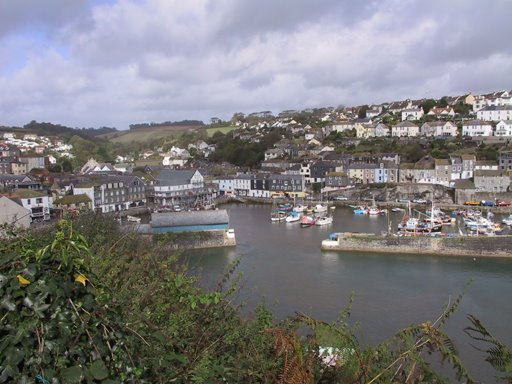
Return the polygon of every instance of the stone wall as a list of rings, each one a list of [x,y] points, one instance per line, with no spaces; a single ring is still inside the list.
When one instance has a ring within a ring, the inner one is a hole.
[[[213,231],[193,232],[172,233],[157,235],[153,235],[153,239],[164,241],[165,245],[165,248],[172,250],[183,249],[199,249],[236,246],[236,242],[235,238],[228,238],[225,230],[211,230]]]
[[[337,242],[325,242],[321,245],[323,250],[386,253],[424,254],[444,256],[499,257],[512,257],[512,236],[472,237],[462,237],[442,238],[418,236],[405,237],[381,236],[370,236],[345,234],[339,237]]]

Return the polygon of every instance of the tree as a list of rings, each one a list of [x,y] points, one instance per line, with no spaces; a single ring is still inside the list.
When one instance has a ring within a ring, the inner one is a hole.
[[[366,118],[368,107],[369,109],[368,105],[364,105],[360,107],[358,111],[358,118]]]
[[[431,99],[426,99],[421,103],[421,107],[423,110],[424,114],[427,114],[436,104],[435,100]]]

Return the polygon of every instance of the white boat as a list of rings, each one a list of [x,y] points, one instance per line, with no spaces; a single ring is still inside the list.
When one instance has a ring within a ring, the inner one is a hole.
[[[321,217],[316,221],[315,225],[319,226],[330,225],[333,223],[333,218],[328,216],[324,216],[326,217]]]
[[[140,218],[133,216],[128,215],[126,216],[127,220],[127,221],[132,222],[139,223],[141,222],[141,218]]]
[[[308,206],[300,204],[296,206],[293,209],[294,212],[301,213],[306,211],[308,207]]]
[[[509,216],[502,219],[502,223],[509,226],[512,226],[512,214],[509,215]]]
[[[320,213],[327,212],[328,209],[327,206],[321,204],[317,204],[314,208],[314,212],[316,213]]]
[[[396,207],[395,207],[390,210],[393,212],[404,212],[405,210],[404,208]]]
[[[293,211],[286,217],[285,221],[288,223],[299,222],[302,216],[302,215],[294,211]]]
[[[271,221],[274,222],[278,222],[285,221],[287,216],[288,216],[286,212],[278,211],[272,211],[271,216]]]

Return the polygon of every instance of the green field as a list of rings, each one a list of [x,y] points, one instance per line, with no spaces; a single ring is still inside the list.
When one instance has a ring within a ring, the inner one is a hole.
[[[225,134],[236,129],[238,127],[234,126],[231,126],[227,127],[220,127],[208,128],[206,129],[208,136],[208,137],[212,137],[215,132],[219,131],[224,134]]]
[[[178,136],[182,133],[178,131],[158,131],[143,130],[139,131],[131,131],[121,132],[115,137],[110,138],[109,141],[114,143],[129,144],[133,142],[144,142],[156,139],[173,138]]]

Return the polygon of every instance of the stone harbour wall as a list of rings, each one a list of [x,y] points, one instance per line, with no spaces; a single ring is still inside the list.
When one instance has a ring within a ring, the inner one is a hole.
[[[212,231],[194,232],[189,232],[173,233],[157,235],[153,235],[153,239],[156,241],[163,241],[165,244],[165,248],[170,250],[185,249],[201,249],[208,248],[229,247],[236,246],[236,238],[228,238],[226,231],[222,230],[210,230]]]
[[[377,236],[353,234],[340,234],[337,241],[323,241],[322,250],[348,251],[355,252],[393,253],[396,254],[420,254],[444,256],[495,257],[508,258],[512,258],[512,236],[468,237],[450,237],[442,238],[419,236],[404,237],[382,236]]]

